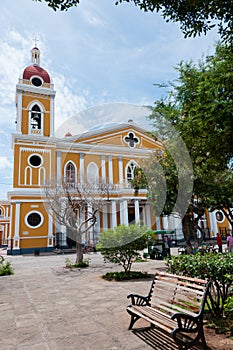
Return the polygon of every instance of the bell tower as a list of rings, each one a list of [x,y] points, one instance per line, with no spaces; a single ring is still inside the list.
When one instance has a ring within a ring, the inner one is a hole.
[[[54,105],[55,91],[48,72],[40,66],[40,50],[35,46],[31,51],[31,64],[25,68],[22,75],[19,79],[18,83],[16,86],[16,107],[17,111],[16,122],[16,132],[25,135],[30,135],[33,137],[49,137],[53,135],[54,131]]]

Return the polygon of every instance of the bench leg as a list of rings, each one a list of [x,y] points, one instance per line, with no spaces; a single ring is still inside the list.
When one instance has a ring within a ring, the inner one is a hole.
[[[203,329],[201,332],[201,336],[200,336],[202,344],[203,350],[204,350],[208,349],[205,338]]]
[[[131,330],[134,324],[140,317],[136,315],[131,314],[131,318],[130,325],[129,324],[128,330]]]

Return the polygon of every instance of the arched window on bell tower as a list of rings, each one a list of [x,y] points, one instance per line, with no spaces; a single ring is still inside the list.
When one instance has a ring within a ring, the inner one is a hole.
[[[36,102],[31,108],[29,111],[29,133],[31,134],[35,134],[42,135],[43,133],[43,113],[41,108]]]

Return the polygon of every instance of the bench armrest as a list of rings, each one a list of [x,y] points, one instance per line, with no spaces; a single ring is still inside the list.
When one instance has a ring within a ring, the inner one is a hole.
[[[176,330],[183,331],[191,332],[191,333],[196,331],[202,321],[198,316],[200,315],[194,316],[188,315],[184,313],[176,313],[171,316],[172,321],[173,320],[176,320],[178,325],[178,329],[177,327]]]
[[[204,345],[205,341],[203,329],[203,322],[202,324],[203,319],[199,315],[195,316],[197,317],[181,313],[177,313],[171,316],[172,320],[176,320],[178,325],[171,333],[174,340],[179,346],[181,348],[182,348],[188,344],[189,344],[189,348],[190,348],[201,339],[202,339]]]
[[[127,298],[131,298],[131,304],[134,305],[142,305],[140,306],[150,305],[149,302],[149,297],[147,296],[143,296],[136,294],[129,294],[127,297]]]

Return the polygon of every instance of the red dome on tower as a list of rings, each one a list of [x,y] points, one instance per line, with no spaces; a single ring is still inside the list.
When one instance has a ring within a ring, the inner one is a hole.
[[[46,70],[37,65],[30,65],[24,69],[23,75],[23,79],[31,80],[29,79],[33,76],[38,76],[42,78],[45,83],[50,83],[50,77]]]

